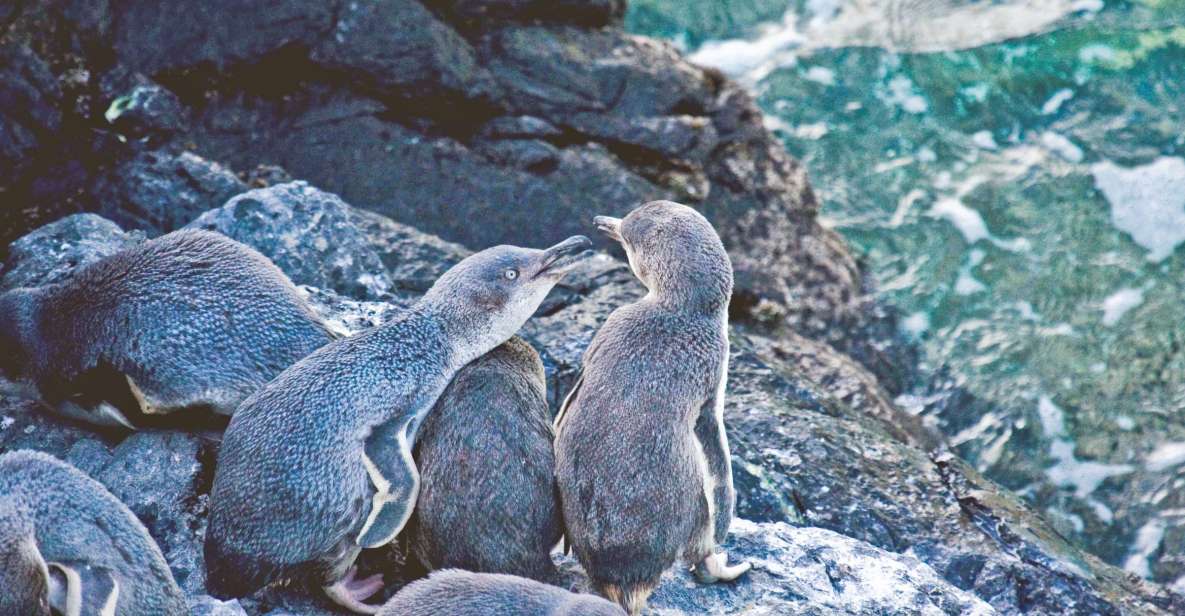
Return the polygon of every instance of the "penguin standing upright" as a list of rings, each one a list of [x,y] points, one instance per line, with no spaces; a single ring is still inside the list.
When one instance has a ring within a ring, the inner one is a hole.
[[[420,495],[407,531],[414,555],[430,569],[456,568],[479,572],[512,574],[550,582],[557,572],[549,554],[562,536],[562,521],[554,473],[553,430],[547,402],[543,363],[535,349],[517,336],[474,361],[458,372],[420,428],[414,455],[421,476]]]
[[[640,614],[663,572],[681,557],[702,582],[734,579],[749,569],[749,564],[730,566],[718,546],[724,541],[733,515],[735,497],[723,413],[728,357],[727,310],[733,279],[730,261],[715,230],[701,214],[678,203],[658,201],[645,204],[622,219],[595,217],[597,228],[623,245],[633,274],[650,290],[643,300],[615,309],[595,335],[584,355],[581,374],[557,415],[557,475],[567,536],[596,589],[634,615]]]

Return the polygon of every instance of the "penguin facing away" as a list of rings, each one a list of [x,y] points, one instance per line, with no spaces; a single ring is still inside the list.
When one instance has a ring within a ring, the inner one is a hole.
[[[500,246],[478,252],[449,269],[414,306],[380,327],[329,344],[293,365],[243,403],[233,416],[224,436],[211,493],[209,524],[205,546],[209,591],[218,598],[241,597],[271,583],[292,582],[321,585],[332,600],[359,613],[374,613],[378,608],[361,602],[382,587],[380,577],[356,581],[352,565],[360,550],[388,544],[407,522],[416,501],[420,481],[411,453],[420,424],[458,369],[509,339],[538,307],[552,287],[591,244],[589,239],[577,235],[545,250]]]
[[[0,616],[48,616],[52,613],[68,616],[185,616],[189,609],[157,545],[133,513],[98,483],[71,466],[45,454],[31,451],[15,451],[0,456]]]
[[[263,255],[220,234],[198,230],[180,230],[140,244],[79,269],[68,281],[36,288],[18,288],[0,295],[0,345],[12,350],[6,368],[32,380],[47,404],[60,413],[89,423],[134,427],[128,415],[168,413],[182,408],[203,407],[228,416],[244,399],[294,362],[334,339],[332,334],[306,303],[290,280]]]
[[[454,568],[433,573],[430,577],[411,583],[390,599],[378,613],[382,616],[624,616],[624,612],[616,605],[593,595],[573,593],[558,587],[519,577],[503,574],[475,573]]]
[[[641,206],[622,219],[597,216],[597,228],[624,246],[632,272],[649,289],[647,297],[611,312],[585,352],[581,373],[557,416],[556,461],[567,538],[597,591],[623,606],[631,614],[640,614],[663,572],[681,558],[703,583],[734,579],[749,569],[749,563],[728,567],[726,555],[718,547],[725,539],[733,514],[735,498],[723,412],[728,353],[727,308],[733,281],[730,261],[714,229],[697,211],[676,203],[658,200]]]
[[[512,574],[550,582],[557,574],[549,553],[562,537],[562,522],[554,472],[553,431],[547,402],[544,368],[538,353],[523,339],[515,337],[459,370],[419,429],[414,456],[421,478],[419,497],[407,530],[413,552],[428,569],[460,568],[468,571]]]

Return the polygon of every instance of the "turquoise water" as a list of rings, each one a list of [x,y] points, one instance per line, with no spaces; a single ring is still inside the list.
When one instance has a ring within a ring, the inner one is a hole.
[[[1022,494],[1064,533],[1117,566],[1185,589],[1185,247],[1185,22],[1185,0],[984,2],[961,0],[735,0],[634,0],[627,21],[631,31],[670,39],[701,63],[716,66],[750,86],[788,151],[806,163],[828,224],[842,233],[866,262],[883,298],[901,309],[903,329],[924,347],[926,367],[971,391],[982,403],[971,405],[938,404],[940,395],[922,389],[898,400],[945,431],[962,455],[994,479]]]

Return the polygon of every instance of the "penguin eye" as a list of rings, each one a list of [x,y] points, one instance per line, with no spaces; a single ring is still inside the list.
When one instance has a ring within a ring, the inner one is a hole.
[[[504,271],[503,275],[505,279],[510,280],[515,280],[519,274],[517,270],[512,268],[513,269],[508,269]]]

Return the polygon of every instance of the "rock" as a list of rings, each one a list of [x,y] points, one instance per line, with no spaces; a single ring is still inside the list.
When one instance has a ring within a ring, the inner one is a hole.
[[[163,139],[188,129],[188,111],[173,92],[138,74],[133,80],[134,83],[115,95],[104,114],[104,119],[117,130],[131,138],[143,138],[154,137]]]
[[[35,152],[60,129],[62,118],[61,108],[62,96],[61,89],[46,63],[26,46],[12,43],[0,45],[0,188],[8,187],[30,167]]]
[[[162,150],[141,153],[121,163],[100,179],[92,189],[99,204],[98,213],[126,228],[144,230],[150,235],[155,236],[175,230],[189,223],[206,211],[219,207],[232,197],[247,190],[247,186],[227,169],[189,152],[174,153]]]
[[[736,583],[705,586],[697,584],[689,573],[681,567],[668,572],[652,597],[648,613],[654,616],[674,616],[684,614],[821,615],[825,614],[962,615],[994,616],[996,611],[975,596],[955,587],[913,556],[889,552],[825,529],[809,527],[795,528],[783,523],[755,523],[738,519],[732,526],[728,545],[730,560],[751,562],[754,568]]]
[[[193,599],[189,602],[190,612],[190,616],[246,616],[246,612],[237,600],[225,601],[221,601],[207,595],[202,595]]]
[[[32,287],[59,282],[66,279],[74,269],[113,254],[142,240],[142,234],[126,234],[115,223],[94,214],[78,214],[65,217],[38,229],[12,242],[8,247],[9,256],[2,271],[3,275],[0,279],[0,291],[20,287]]]
[[[337,13],[332,33],[312,52],[312,59],[322,65],[364,79],[382,95],[404,98],[423,98],[456,95],[459,100],[472,102],[495,98],[497,93],[489,73],[477,64],[473,50],[461,36],[437,19],[419,2],[407,0],[385,0],[376,2],[347,2]]]
[[[294,182],[249,191],[233,198],[220,208],[208,211],[187,226],[217,231],[254,248],[275,262],[294,282],[334,290],[349,297],[375,299],[392,292],[393,284],[380,258],[352,221],[350,208],[337,196],[317,189],[304,182]]]
[[[452,19],[472,29],[477,29],[494,21],[532,21],[537,20],[566,23],[595,27],[606,25],[621,19],[626,9],[626,0],[426,0],[426,4],[445,12]]]
[[[341,3],[300,0],[283,0],[269,4],[266,11],[246,0],[221,0],[217,2],[197,4],[180,0],[160,2],[137,2],[122,4],[114,24],[111,43],[118,61],[130,69],[150,76],[166,72],[177,72],[205,65],[222,69],[259,58],[287,47],[315,45],[332,29],[335,11]]]
[[[91,471],[92,475],[128,506],[145,525],[162,550],[178,584],[189,593],[197,593],[204,589],[205,570],[202,555],[202,542],[204,535],[205,498],[196,496],[198,492],[208,490],[213,468],[214,456],[201,442],[198,436],[179,430],[138,432],[127,437],[111,453],[111,459],[101,471]]]

